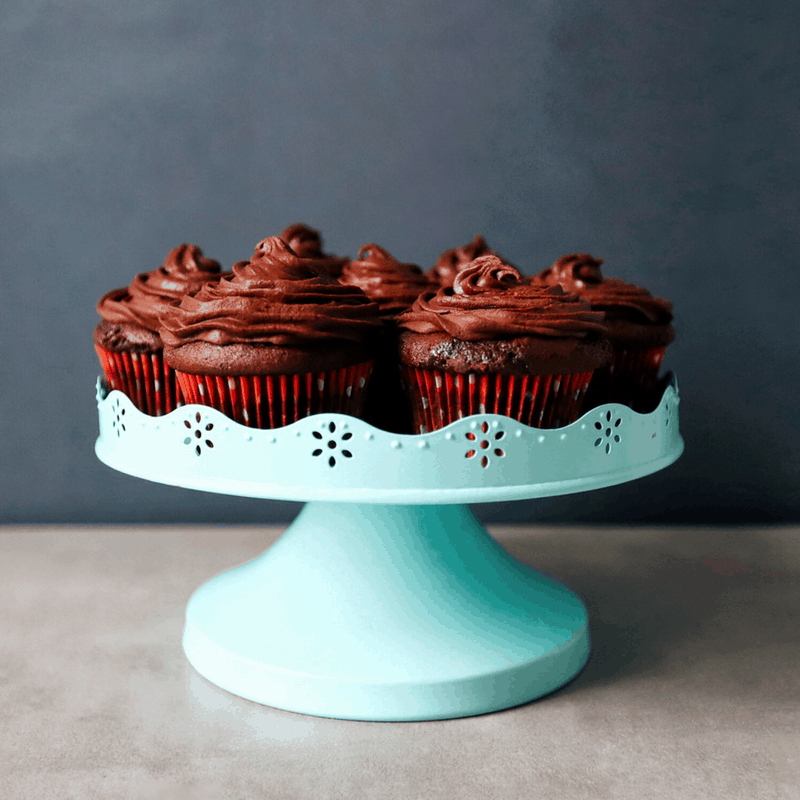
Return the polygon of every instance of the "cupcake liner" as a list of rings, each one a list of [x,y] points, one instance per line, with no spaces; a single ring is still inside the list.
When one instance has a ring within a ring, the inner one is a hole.
[[[242,425],[263,429],[282,427],[307,416],[323,412],[332,412],[361,417],[367,388],[374,362],[369,361],[342,369],[310,373],[248,376],[216,376],[191,374],[175,371],[185,403],[211,406]]]
[[[611,364],[596,370],[584,406],[585,410],[606,403],[620,403],[629,406],[634,410],[646,413],[654,409],[650,407],[666,347],[636,348],[615,347]]]
[[[424,433],[441,428],[461,418],[475,414],[490,413],[508,416],[532,427],[553,428],[569,424],[577,419],[592,375],[592,371],[559,375],[529,376],[466,373],[462,374],[403,366],[401,370],[404,384],[411,400],[415,432]]]
[[[148,415],[157,416],[169,413],[180,405],[182,399],[173,369],[164,361],[162,351],[150,353],[128,352],[112,352],[95,345],[104,375],[110,390],[119,390],[126,394],[137,408]]]

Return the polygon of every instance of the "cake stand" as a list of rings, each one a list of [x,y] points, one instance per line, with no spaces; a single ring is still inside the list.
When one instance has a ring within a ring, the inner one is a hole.
[[[249,497],[304,501],[306,505],[278,542],[253,561],[214,577],[195,592],[188,603],[183,644],[187,659],[202,676],[236,695],[281,709],[341,719],[397,721],[462,717],[504,709],[545,695],[572,679],[586,663],[590,649],[587,613],[579,597],[555,578],[517,562],[482,528],[466,503],[518,500],[573,493],[628,482],[666,467],[681,455],[677,383],[669,376],[656,410],[644,415],[618,404],[599,406],[564,428],[543,431],[492,413],[466,417],[441,430],[419,435],[395,435],[343,414],[321,413],[276,430],[246,428],[207,406],[187,405],[159,418],[138,412],[127,396],[98,382],[99,435],[95,453],[106,465],[131,475],[180,487]]]

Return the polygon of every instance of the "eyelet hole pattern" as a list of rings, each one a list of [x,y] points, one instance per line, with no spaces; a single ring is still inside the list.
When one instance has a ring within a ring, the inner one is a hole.
[[[602,448],[607,455],[611,453],[614,444],[619,444],[622,440],[621,435],[617,432],[623,422],[621,417],[614,418],[610,410],[600,417],[602,421],[597,421],[593,424],[598,434],[594,442],[594,448]]]
[[[505,437],[505,431],[499,429],[490,439],[490,427],[488,421],[483,421],[478,428],[483,435],[480,439],[475,433],[469,431],[464,434],[466,439],[471,445],[465,454],[466,459],[473,459],[479,451],[488,451],[492,446],[491,438],[498,441]],[[487,468],[491,462],[488,456],[488,453],[484,453],[479,462],[482,468]],[[500,458],[505,457],[506,453],[503,449],[495,447],[492,452],[496,457]]]
[[[330,434],[330,438],[322,435],[324,434],[317,430],[311,432],[314,439],[321,443],[327,438],[325,443],[325,447],[318,447],[314,448],[311,453],[312,457],[318,457],[322,455],[325,450],[338,452],[346,459],[353,459],[353,452],[349,449],[341,448],[341,442],[345,442],[349,442],[353,437],[353,433],[349,431],[342,432],[339,437],[341,441],[339,443],[335,437],[337,430],[337,425],[332,420],[322,427]],[[327,460],[328,465],[331,469],[337,465],[337,457],[331,452]]]
[[[202,416],[198,411],[192,418],[183,420],[188,434],[183,440],[184,445],[194,445],[193,451],[197,457],[201,456],[204,451],[204,445],[208,449],[214,449],[214,443],[211,437],[211,433],[214,429],[214,424],[209,422],[202,426]]]

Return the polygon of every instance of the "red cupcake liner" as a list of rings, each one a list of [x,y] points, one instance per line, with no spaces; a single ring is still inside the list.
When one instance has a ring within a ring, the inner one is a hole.
[[[211,406],[242,425],[263,429],[282,427],[307,416],[323,412],[332,412],[358,416],[362,414],[367,387],[374,362],[370,361],[338,370],[308,373],[252,376],[211,376],[176,372],[185,403]]]
[[[444,427],[457,420],[470,415],[488,413],[507,416],[532,427],[543,428],[561,427],[574,421],[579,417],[584,398],[592,376],[592,371],[559,375],[529,376],[466,373],[462,374],[403,366],[401,370],[405,387],[411,399],[415,432],[424,433]]]
[[[644,412],[652,411],[652,397],[657,385],[659,370],[667,347],[662,346],[651,348],[615,348],[612,360],[610,364],[595,371],[585,404],[584,410],[607,403],[618,403],[626,405],[637,411]]]
[[[151,353],[125,352],[112,352],[95,345],[104,375],[110,390],[119,390],[126,394],[134,405],[143,412],[152,416],[158,416],[169,413],[180,405],[182,400],[174,370],[164,361],[162,351]]]

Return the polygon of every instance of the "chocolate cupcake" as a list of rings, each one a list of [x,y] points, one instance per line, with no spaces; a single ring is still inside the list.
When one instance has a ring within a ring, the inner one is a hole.
[[[374,358],[375,340],[382,327],[377,308],[359,288],[342,285],[328,275],[323,265],[313,259],[299,257],[280,237],[271,237],[260,242],[252,259],[235,264],[232,277],[202,288],[195,296],[188,296],[162,316],[160,332],[165,345],[165,359],[174,369],[187,402],[210,405],[242,424],[260,428],[280,427],[317,412],[332,411],[360,416]]]
[[[365,409],[365,419],[378,428],[399,433],[411,432],[411,408],[403,388],[396,358],[397,346],[397,329],[394,322],[398,314],[408,309],[422,292],[436,288],[417,265],[399,262],[383,248],[375,244],[367,244],[360,248],[357,259],[346,265],[340,278],[341,283],[358,286],[379,306],[381,316],[387,324],[381,340],[379,353],[368,394]]]
[[[359,287],[372,300],[377,303],[384,318],[393,319],[400,313],[408,309],[420,294],[433,288],[430,280],[416,264],[399,262],[383,248],[375,244],[367,244],[360,248],[357,259],[351,261],[345,266],[339,279],[342,283]]]
[[[140,410],[153,416],[168,413],[180,404],[180,394],[173,372],[163,360],[162,342],[158,332],[159,316],[188,293],[194,292],[207,283],[220,280],[221,268],[217,261],[204,257],[200,248],[190,244],[183,244],[171,250],[162,266],[151,272],[139,274],[128,287],[113,290],[104,295],[96,307],[102,319],[94,331],[94,344],[109,388],[123,391]]]
[[[442,253],[435,264],[428,273],[430,279],[435,285],[447,287],[453,285],[455,277],[459,272],[478,258],[490,255],[496,256],[509,266],[513,266],[492,249],[488,245],[482,235],[477,234],[471,242],[463,246],[450,249]]]
[[[297,223],[286,228],[280,236],[299,257],[314,260],[323,266],[326,271],[334,278],[338,278],[341,274],[344,267],[348,262],[349,258],[330,255],[323,252],[323,244],[320,232],[302,223]]]
[[[666,347],[674,340],[672,305],[666,300],[654,297],[645,289],[617,278],[604,277],[600,268],[604,261],[587,254],[569,254],[558,259],[553,266],[540,273],[534,280],[541,285],[560,285],[565,291],[577,293],[591,304],[592,309],[605,312],[608,331],[607,336],[613,348],[613,359],[609,365],[595,374],[586,402],[587,408],[610,402],[622,403],[642,412],[651,411],[654,406],[653,397]]]
[[[404,379],[411,396],[415,425],[418,433],[440,428],[464,416],[481,413],[503,414],[533,427],[549,428],[563,426],[577,419],[594,370],[608,362],[612,351],[605,337],[604,313],[592,311],[588,303],[558,287],[535,287],[525,283],[519,272],[494,256],[483,256],[458,273],[453,286],[420,296],[409,311],[397,317],[400,328],[399,357]]]

